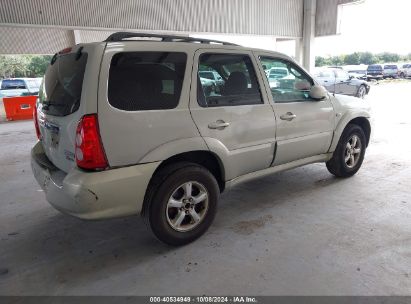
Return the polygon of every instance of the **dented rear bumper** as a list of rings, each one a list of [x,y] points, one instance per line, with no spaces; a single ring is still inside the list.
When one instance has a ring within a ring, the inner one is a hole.
[[[145,193],[150,179],[160,162],[150,163],[109,170],[98,172],[86,172],[74,167],[69,173],[61,171],[51,163],[45,154],[40,142],[33,147],[31,154],[31,164],[34,176],[41,187],[44,191],[47,199],[50,204],[63,213],[69,214],[82,219],[97,219],[110,218],[131,215],[140,213],[142,208]]]

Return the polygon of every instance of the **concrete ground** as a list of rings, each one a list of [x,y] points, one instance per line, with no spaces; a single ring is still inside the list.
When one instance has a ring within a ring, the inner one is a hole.
[[[164,245],[152,237],[138,217],[95,222],[87,222],[63,215],[53,209],[45,200],[42,192],[32,176],[29,161],[29,150],[36,140],[32,122],[15,122],[0,125],[0,295],[199,295],[203,294],[228,295],[411,295],[411,97],[411,81],[374,85],[368,99],[372,104],[376,122],[374,138],[367,152],[363,167],[357,175],[349,179],[337,179],[330,175],[323,164],[314,164],[244,184],[223,195],[215,222],[207,234],[197,241],[185,247],[174,248]]]

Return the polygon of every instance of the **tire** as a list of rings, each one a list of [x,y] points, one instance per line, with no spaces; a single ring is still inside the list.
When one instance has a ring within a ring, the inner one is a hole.
[[[196,164],[187,162],[180,162],[182,163],[173,164],[164,168],[154,176],[153,180],[150,184],[148,192],[148,219],[150,227],[155,236],[161,241],[169,245],[178,246],[190,243],[204,234],[213,222],[217,209],[217,204],[220,192],[218,184],[214,176],[205,168]],[[187,192],[188,183],[191,183],[191,193]],[[201,195],[206,198],[201,199]]]
[[[367,94],[367,90],[365,86],[364,85],[360,85],[360,86],[357,92],[357,97],[363,99],[364,99],[366,94]]]
[[[357,173],[361,166],[364,158],[367,143],[365,134],[363,130],[360,126],[353,124],[348,124],[344,131],[334,152],[333,156],[326,164],[328,171],[335,176],[343,178],[350,177]],[[352,145],[355,136],[356,140],[355,146],[350,151],[347,145],[348,144]],[[350,158],[347,160],[348,154],[354,158]],[[360,149],[358,153],[358,148]]]

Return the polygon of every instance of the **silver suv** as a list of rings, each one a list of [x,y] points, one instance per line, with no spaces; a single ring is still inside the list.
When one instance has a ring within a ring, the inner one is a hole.
[[[366,102],[357,98],[339,95],[332,96],[292,59],[279,53],[247,48],[221,42],[174,36],[165,36],[129,33],[115,33],[103,42],[78,45],[55,54],[47,70],[40,92],[35,114],[35,125],[39,141],[32,149],[32,166],[34,175],[52,205],[61,212],[85,219],[99,219],[141,214],[146,218],[153,232],[160,240],[173,245],[181,245],[192,241],[204,233],[211,224],[216,213],[219,194],[231,186],[254,178],[316,162],[326,162],[329,171],[339,177],[350,177],[360,169],[371,133],[369,108]],[[214,71],[220,75],[223,83],[220,91],[205,94],[199,74],[203,71]],[[271,81],[262,67],[287,69],[283,76]]]

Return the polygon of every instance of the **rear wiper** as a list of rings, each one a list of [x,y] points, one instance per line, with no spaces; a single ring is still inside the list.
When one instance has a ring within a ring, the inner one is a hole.
[[[43,107],[41,107],[45,110],[48,110],[50,106],[62,107],[66,106],[63,104],[59,104],[55,102],[51,101],[45,101],[42,103]]]

